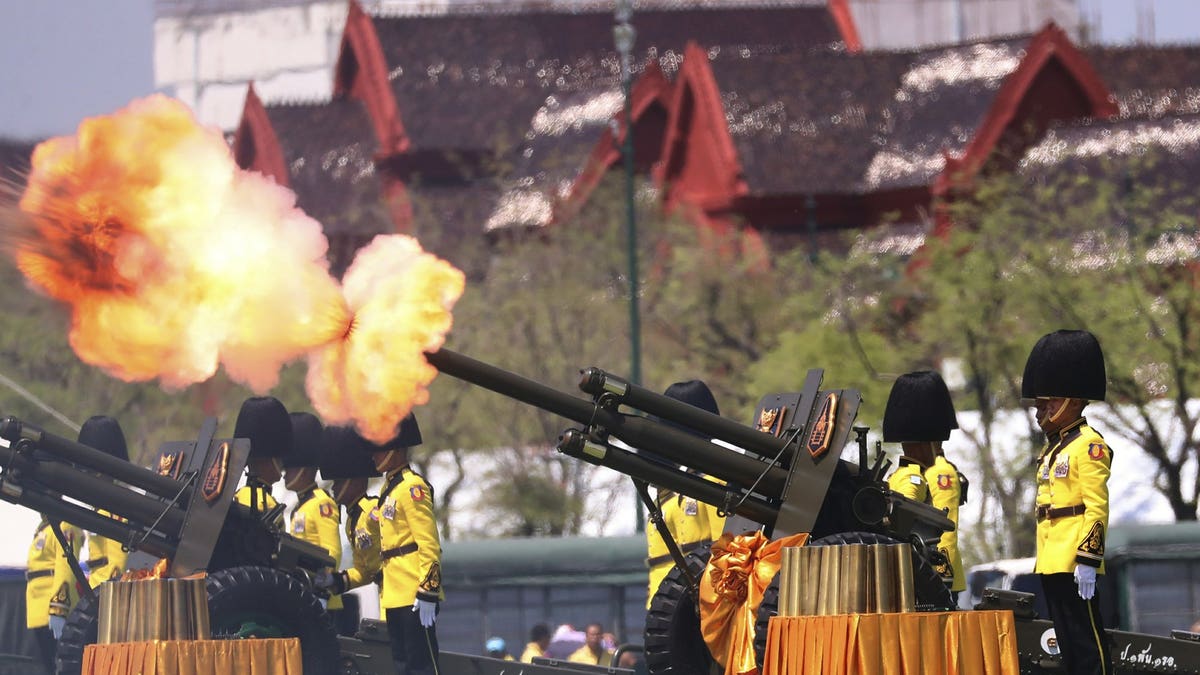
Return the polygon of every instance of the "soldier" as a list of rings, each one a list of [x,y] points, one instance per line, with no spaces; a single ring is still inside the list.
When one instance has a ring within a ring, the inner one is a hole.
[[[946,511],[947,516],[955,525],[955,529],[942,534],[938,546],[942,559],[935,567],[949,587],[956,602],[958,594],[966,588],[957,532],[959,507],[966,502],[968,482],[955,466],[945,458],[942,444],[958,425],[949,391],[940,375],[933,371],[917,371],[900,376],[893,386],[886,406],[883,423],[883,441],[901,443],[903,452],[898,468],[888,479],[889,488],[902,495]]]
[[[306,412],[290,413],[292,448],[283,458],[285,487],[297,494],[297,501],[290,514],[288,530],[295,538],[323,547],[335,561],[335,566],[329,571],[334,573],[343,553],[340,532],[340,510],[332,497],[317,485],[316,478],[321,456],[323,425],[315,415]],[[340,595],[334,594],[324,603],[337,624],[337,613],[344,607]]]
[[[121,543],[92,533],[88,537],[87,545],[88,557],[86,563],[89,573],[88,582],[94,588],[111,579],[118,579],[124,570],[128,554]],[[81,428],[78,437],[78,442],[102,451],[115,458],[129,462],[126,442],[123,432],[117,420],[108,416],[93,416],[86,421]],[[111,516],[107,511],[99,510],[99,514]]]
[[[378,505],[383,583],[382,606],[385,612],[393,657],[397,672],[418,675],[438,672],[438,643],[434,626],[439,603],[444,597],[440,574],[441,547],[434,514],[433,491],[426,481],[409,466],[409,449],[420,444],[422,439],[415,417],[411,413],[401,423],[396,437],[384,445],[375,447],[372,458],[377,469],[386,474],[386,483]]]
[[[544,623],[538,623],[533,626],[530,633],[530,640],[526,645],[520,657],[520,661],[526,663],[532,663],[533,657],[541,657],[545,656],[551,640],[551,634],[548,626]]]
[[[264,514],[278,505],[271,493],[273,484],[280,479],[282,472],[282,456],[291,449],[292,441],[292,426],[287,410],[279,400],[273,397],[250,397],[243,402],[235,424],[234,437],[251,440],[251,448],[246,468],[247,483],[234,494],[236,501]],[[273,523],[282,528],[283,520],[281,515]]]
[[[721,535],[724,527],[724,518],[718,514],[718,508],[661,488],[657,492],[656,499],[665,524],[683,554],[711,543]],[[647,610],[663,580],[676,564],[661,534],[655,526],[648,526],[646,530],[648,555],[649,579],[647,602]],[[668,397],[692,405],[715,415],[720,415],[715,398],[706,384],[699,379],[671,384],[663,394]]]
[[[608,666],[611,662],[614,651],[606,648],[602,642],[604,632],[601,623],[591,623],[585,629],[585,644],[568,657],[568,662]]]
[[[1108,481],[1111,469],[1112,453],[1101,435],[1089,425],[1081,413],[1090,401],[1103,401],[1106,394],[1106,373],[1101,347],[1094,334],[1079,330],[1060,330],[1043,336],[1034,346],[1025,365],[1022,384],[1022,402],[1035,407],[1037,422],[1047,437],[1037,461],[1037,554],[1034,572],[1039,573],[1065,670],[1071,675],[1108,675],[1113,671],[1109,647],[1095,593],[1097,575],[1104,573],[1104,550],[1109,511]]]
[[[76,582],[65,553],[50,526],[50,522],[44,515],[37,528],[28,553],[27,562],[26,610],[27,628],[33,631],[48,672],[55,672],[54,663],[56,643],[60,636],[67,616],[78,599]],[[61,521],[61,531],[76,557],[81,547],[83,535],[79,528]]]
[[[317,585],[337,594],[374,582],[378,582],[381,568],[379,515],[377,511],[378,497],[367,494],[369,478],[380,475],[372,461],[371,454],[376,447],[349,427],[331,426],[325,428],[322,437],[320,468],[322,478],[333,481],[331,488],[333,499],[347,510],[345,533],[352,550],[352,566],[346,570],[318,576]]]

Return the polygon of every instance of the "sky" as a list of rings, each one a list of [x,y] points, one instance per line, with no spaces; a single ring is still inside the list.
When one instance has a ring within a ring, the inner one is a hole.
[[[131,100],[154,92],[153,59],[154,0],[3,0],[0,4],[0,110],[0,137],[31,139],[71,133],[84,117],[115,111]],[[1077,0],[1084,16],[1099,16],[1102,42],[1130,42],[1137,29],[1137,7],[1150,5],[1154,10],[1154,37],[1158,42],[1200,41],[1200,0]]]

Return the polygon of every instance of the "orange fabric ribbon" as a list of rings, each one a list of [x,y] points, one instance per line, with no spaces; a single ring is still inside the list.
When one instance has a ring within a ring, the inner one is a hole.
[[[755,624],[757,611],[765,591],[779,571],[783,547],[804,546],[808,538],[807,532],[770,541],[759,531],[740,535],[723,534],[713,545],[711,558],[700,580],[699,595],[701,633],[710,651],[723,666],[725,675],[757,675],[758,671],[754,649]]]

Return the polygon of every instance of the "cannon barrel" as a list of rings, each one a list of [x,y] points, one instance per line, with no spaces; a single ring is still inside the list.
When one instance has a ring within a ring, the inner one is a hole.
[[[740,485],[758,485],[758,491],[777,500],[787,483],[788,471],[755,458],[743,455],[695,436],[689,432],[633,415],[619,413],[602,407],[593,401],[576,397],[511,372],[444,348],[434,353],[426,353],[427,361],[442,373],[525,403],[584,425],[602,427],[607,433],[632,447],[649,450],[666,459],[690,467],[703,468],[704,472],[729,483]]]
[[[560,439],[558,446],[559,451],[597,466],[602,466],[706,503],[720,506],[729,501],[732,512],[759,523],[772,523],[778,515],[778,509],[765,500],[753,494],[746,496],[741,492],[718,484],[696,475],[649,460],[627,450],[588,440],[582,430],[568,429]]]
[[[45,431],[35,426],[12,417],[0,421],[0,437],[14,445],[24,438],[37,447],[67,462],[77,464],[151,493],[165,499],[173,499],[179,494],[183,484],[175,479],[160,475],[91,447]],[[190,498],[190,487],[183,491],[181,499],[185,502]]]
[[[596,367],[590,367],[582,371],[579,386],[583,392],[596,396],[609,395],[629,406],[692,429],[769,459],[777,459],[786,466],[789,462],[794,446],[778,437],[738,423],[632,383]]]

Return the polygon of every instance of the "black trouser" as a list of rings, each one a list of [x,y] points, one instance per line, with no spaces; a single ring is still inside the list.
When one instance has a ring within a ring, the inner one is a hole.
[[[47,625],[42,627],[31,629],[34,634],[39,650],[42,662],[46,669],[45,673],[52,674],[56,672],[55,661],[57,642],[51,630]]]
[[[420,624],[418,613],[413,611],[413,606],[385,609],[386,621],[391,644],[391,649],[397,675],[440,675],[437,658],[439,651],[436,635],[436,624],[427,629]]]
[[[1043,589],[1050,617],[1054,624],[1057,643],[1064,668],[1068,675],[1113,675],[1108,638],[1104,630],[1097,597],[1085,601],[1078,595],[1078,587],[1072,573],[1040,574]]]

